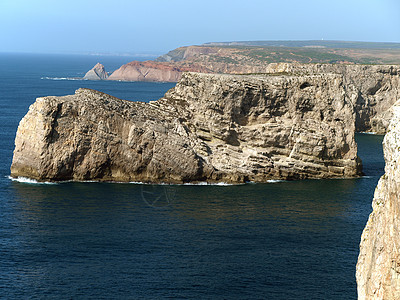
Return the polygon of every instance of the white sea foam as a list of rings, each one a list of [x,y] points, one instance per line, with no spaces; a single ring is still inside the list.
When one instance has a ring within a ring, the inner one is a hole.
[[[244,183],[232,184],[223,182],[213,183],[206,182],[186,183],[179,184],[177,183],[164,183],[166,182],[157,183],[139,182],[134,181],[130,182],[114,182],[117,183],[133,184],[144,185],[159,185],[178,186],[224,186],[242,185],[246,184]]]
[[[61,77],[41,77],[42,80],[57,80],[55,81],[64,80],[70,80],[74,81],[81,80],[85,80],[81,78],[77,78]]]
[[[54,182],[40,182],[36,180],[24,177],[20,177],[14,178],[10,176],[7,177],[10,179],[10,180],[22,183],[33,184],[58,184]]]
[[[267,183],[274,183],[287,182],[284,180],[276,180],[270,179],[272,180],[267,180]]]
[[[213,183],[205,182],[198,182],[196,183],[185,183],[182,185],[204,186],[225,186],[242,185],[240,184],[233,184],[222,182]]]
[[[382,135],[375,132],[359,132],[363,134],[376,135]]]
[[[234,184],[223,182],[211,183],[207,182],[185,183],[181,184],[161,183],[157,183],[139,182],[135,181],[129,182],[107,181],[102,183],[121,184],[126,184],[149,185],[166,185],[171,186],[175,185],[194,186],[227,186],[244,185],[247,183],[238,183]],[[101,183],[101,181],[89,180],[80,180],[78,181],[70,180],[55,182],[40,182],[36,180],[24,177],[20,177],[14,178],[10,176],[7,177],[11,180],[22,183],[35,184],[56,184],[72,182],[81,183]],[[279,182],[273,180],[270,182]]]

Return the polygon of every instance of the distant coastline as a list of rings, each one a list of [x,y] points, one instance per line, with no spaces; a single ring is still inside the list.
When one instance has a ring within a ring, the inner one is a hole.
[[[190,46],[180,47],[152,59],[143,61],[134,60],[123,65],[109,73],[104,70],[99,72],[102,76],[96,76],[97,72],[96,66],[86,72],[91,73],[84,79],[95,80],[149,81],[177,82],[184,72],[241,74],[252,73],[267,73],[269,65],[274,63],[331,64],[363,64],[367,65],[382,64],[400,64],[400,43],[388,43],[314,40],[315,41],[248,41],[226,42],[214,42]],[[150,54],[144,54],[141,58],[150,58]]]

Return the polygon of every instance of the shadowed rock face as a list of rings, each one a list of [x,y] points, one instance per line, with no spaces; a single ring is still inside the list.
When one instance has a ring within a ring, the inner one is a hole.
[[[216,181],[235,182],[253,181],[260,182],[270,179],[288,179],[350,177],[360,175],[360,164],[354,139],[354,124],[355,114],[344,89],[342,76],[329,74],[305,76],[241,76],[186,73],[178,84],[161,99],[150,103],[128,102],[93,90],[79,89],[73,96],[38,98],[20,123],[15,141],[16,145],[11,170],[11,176],[24,176],[40,180],[98,180],[164,182]]]
[[[380,179],[377,186],[372,204],[373,210],[361,237],[360,250],[357,266],[357,271],[356,275],[358,287],[358,293],[359,299],[400,299],[400,102],[397,102],[392,108],[393,116],[388,131],[384,139],[383,146],[386,164],[385,169],[385,173]]]

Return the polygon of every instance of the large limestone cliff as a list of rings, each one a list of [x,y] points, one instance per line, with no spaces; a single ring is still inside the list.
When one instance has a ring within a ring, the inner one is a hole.
[[[206,73],[226,73],[230,74],[261,73],[285,73],[303,75],[314,75],[331,73],[343,76],[343,85],[345,90],[352,94],[351,102],[356,112],[356,131],[371,131],[380,134],[384,134],[391,118],[391,107],[400,96],[400,66],[384,65],[316,64],[284,63],[274,63],[258,65],[240,64],[230,64],[212,61],[200,61],[193,62],[184,60],[176,62],[173,57],[165,56],[171,62],[131,62],[123,66],[110,75],[109,80],[146,81],[178,81],[184,71],[190,71]],[[203,51],[209,48],[192,47],[183,52],[176,52],[184,58],[197,57],[198,53],[194,50]]]
[[[347,92],[352,95],[350,100],[353,105],[356,112],[356,131],[371,131],[380,134],[384,134],[388,125],[392,115],[391,110],[392,105],[400,98],[400,66],[392,65],[354,65],[332,64],[298,64],[280,63],[276,64],[270,64],[266,72],[284,72],[300,74],[320,74],[331,73],[343,75],[343,85]]]
[[[385,173],[379,181],[375,193],[373,203],[373,211],[370,216],[361,238],[360,249],[356,273],[359,299],[400,299],[400,101],[394,105],[392,109],[393,115],[388,131],[384,139],[383,146],[386,164],[385,169]]]
[[[354,139],[355,123],[355,114],[341,76],[333,74],[293,76],[244,76],[186,73],[174,89],[170,90],[162,99],[148,103],[124,101],[96,91],[81,89],[71,96],[38,98],[21,121],[17,133],[11,175],[31,177],[40,180],[90,180],[168,182],[211,181],[241,182],[248,181],[265,181],[269,179],[288,179],[350,177],[360,175],[360,164]]]

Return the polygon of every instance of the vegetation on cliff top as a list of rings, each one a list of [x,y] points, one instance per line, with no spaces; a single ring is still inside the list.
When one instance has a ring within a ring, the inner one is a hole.
[[[400,64],[400,43],[381,43],[359,42],[321,41],[257,41],[255,42],[242,42],[210,43],[198,46],[180,47],[158,58],[157,61],[171,61],[175,62],[186,61],[190,61],[200,63],[222,63],[242,65],[256,65],[268,63],[285,62],[314,63],[340,63],[363,64]]]

